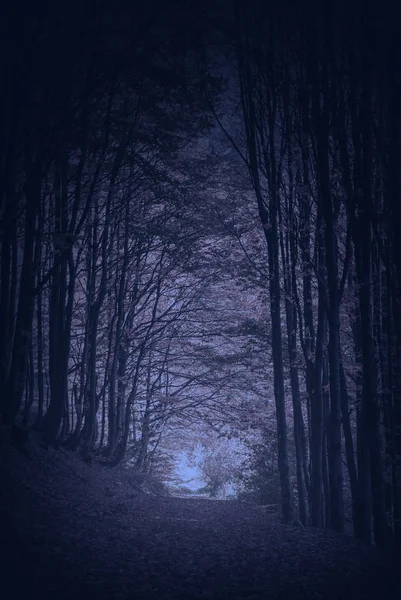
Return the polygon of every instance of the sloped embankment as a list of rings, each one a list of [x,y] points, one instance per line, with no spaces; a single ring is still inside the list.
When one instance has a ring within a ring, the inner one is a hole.
[[[159,497],[142,493],[123,469],[113,470],[84,464],[69,453],[39,451],[29,460],[8,445],[4,440],[0,445],[0,475],[1,479],[0,516],[2,555],[2,598],[6,600],[40,598],[44,600],[67,600],[216,599],[333,599],[367,600],[379,598],[401,598],[401,586],[395,558],[361,546],[349,537],[282,525],[258,508],[231,502]]]

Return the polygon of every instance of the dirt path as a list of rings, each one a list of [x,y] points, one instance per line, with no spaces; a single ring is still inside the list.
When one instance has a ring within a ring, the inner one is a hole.
[[[155,497],[139,493],[129,486],[123,475],[119,479],[109,471],[85,465],[56,454],[37,463],[30,461],[14,462],[0,469],[2,480],[0,514],[2,560],[1,587],[3,599],[79,600],[214,599],[218,600],[261,599],[356,600],[401,599],[401,585],[394,558],[374,550],[363,548],[349,537],[282,525],[258,508],[231,502]]]

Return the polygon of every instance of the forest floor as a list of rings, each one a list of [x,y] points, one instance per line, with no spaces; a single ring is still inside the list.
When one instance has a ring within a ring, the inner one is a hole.
[[[401,561],[391,554],[364,547],[348,536],[280,524],[276,517],[265,513],[261,508],[236,502],[153,496],[140,491],[127,470],[85,464],[72,454],[62,451],[30,450],[30,459],[9,445],[0,427],[0,595],[3,600],[142,600],[261,599],[346,600],[401,599]]]

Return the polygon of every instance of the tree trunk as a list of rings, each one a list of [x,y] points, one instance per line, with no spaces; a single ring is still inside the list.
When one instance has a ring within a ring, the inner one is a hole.
[[[329,109],[327,65],[324,61],[320,72],[316,67],[315,77],[323,78],[323,107],[320,106],[320,94],[316,88],[313,94],[313,127],[316,143],[316,163],[318,186],[319,203],[324,221],[325,257],[326,261],[328,302],[327,311],[329,331],[328,352],[330,371],[330,406],[328,440],[329,463],[330,501],[331,510],[330,519],[330,527],[337,531],[344,531],[344,510],[343,487],[341,426],[340,375],[340,296],[338,285],[338,272],[337,243],[335,229],[335,219],[330,181],[329,160]]]
[[[274,86],[259,90],[265,102],[266,117],[268,124],[268,140],[257,138],[263,128],[259,127],[255,97],[255,87],[260,86],[260,81],[255,79],[249,65],[249,56],[244,57],[245,41],[252,31],[246,31],[246,24],[241,21],[240,7],[237,6],[238,45],[237,45],[243,117],[249,156],[249,169],[257,201],[259,214],[267,244],[268,254],[269,285],[274,387],[276,413],[278,448],[278,466],[280,478],[282,514],[285,523],[293,522],[293,503],[289,469],[286,409],[285,401],[281,320],[281,303],[278,225],[277,221],[279,197],[279,169],[276,158],[275,122],[276,116],[274,107],[276,102]],[[268,182],[268,198],[263,194],[260,179],[260,170],[266,171]],[[259,157],[257,147],[262,146],[263,159]],[[269,33],[273,36],[273,28]]]
[[[5,404],[3,408],[3,419],[6,424],[13,424],[19,412],[23,394],[23,389],[26,373],[29,342],[31,336],[34,307],[35,264],[34,257],[34,245],[36,229],[36,219],[41,196],[41,166],[39,158],[31,166],[31,171],[28,175],[26,187],[26,201],[24,247],[19,294],[18,306],[11,362],[5,393]]]

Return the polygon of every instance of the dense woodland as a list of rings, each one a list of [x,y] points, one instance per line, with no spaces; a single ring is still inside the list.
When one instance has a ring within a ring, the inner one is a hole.
[[[247,480],[262,503],[265,476],[278,483],[283,521],[343,531],[349,517],[356,537],[379,546],[401,545],[401,45],[396,17],[375,6],[346,3],[274,3],[254,0],[247,2],[108,3],[72,2],[22,16],[17,4],[9,7],[1,22],[0,219],[0,407],[3,421],[19,439],[32,428],[46,446],[64,447],[110,467],[128,461],[144,472],[168,473],[174,453],[204,435],[241,440],[250,449]],[[221,483],[213,445],[203,465],[213,494]]]

